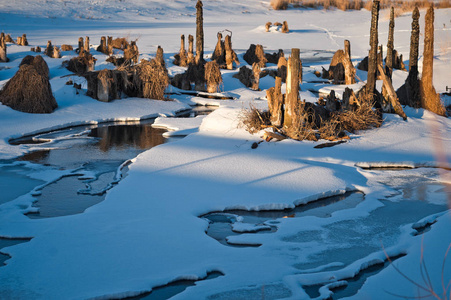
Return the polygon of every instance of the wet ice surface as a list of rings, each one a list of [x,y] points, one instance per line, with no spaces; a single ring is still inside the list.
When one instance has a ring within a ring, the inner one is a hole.
[[[254,212],[234,210],[212,213],[202,216],[210,222],[206,234],[227,247],[268,247],[273,256],[291,257],[292,267],[297,269],[298,274],[307,274],[324,273],[333,278],[343,270],[360,260],[365,260],[373,254],[398,245],[403,236],[420,234],[427,231],[434,222],[423,222],[431,217],[440,215],[448,209],[444,186],[424,177],[402,172],[398,173],[394,172],[381,182],[394,188],[393,194],[388,198],[379,200],[382,205],[365,216],[344,218],[347,208],[351,211],[366,199],[362,193],[351,193],[321,200],[284,211],[262,211]],[[365,282],[367,278],[377,274],[391,263],[381,261],[364,268],[354,276],[341,278],[342,286],[335,288],[326,288],[334,291],[330,299],[338,299],[355,295]],[[213,295],[210,299],[242,299],[260,297],[262,287],[251,289],[245,289],[219,295]],[[332,280],[321,284],[301,286],[311,299],[321,296],[320,290],[339,280]],[[290,297],[282,292],[286,288],[282,283],[273,297],[269,296],[264,299],[273,299]],[[331,220],[318,223],[311,217]],[[405,254],[399,253],[390,259],[394,260]],[[278,231],[287,226],[291,226],[288,231]],[[341,217],[335,220],[336,213],[341,213]]]
[[[49,169],[67,170],[70,174],[62,177],[38,190],[35,196],[37,200],[33,205],[39,208],[39,212],[27,214],[31,218],[54,217],[81,213],[87,208],[102,201],[105,196],[106,191],[119,181],[123,175],[122,164],[128,160],[134,158],[142,152],[167,141],[162,135],[167,130],[152,127],[153,120],[149,120],[131,124],[101,124],[97,126],[79,126],[38,135],[17,140],[33,149],[30,153],[18,158],[18,161],[24,161],[45,166]],[[28,178],[26,175],[29,171],[25,165],[6,166],[0,167],[0,178],[5,177],[9,179],[1,182],[5,185],[5,194],[0,203],[10,201],[44,183],[43,181]],[[40,144],[25,144],[31,140],[36,141],[47,141]]]

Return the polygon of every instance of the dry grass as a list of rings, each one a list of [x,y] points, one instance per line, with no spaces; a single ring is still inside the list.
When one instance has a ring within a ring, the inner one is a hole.
[[[373,109],[374,103],[364,100],[362,96],[359,100],[359,104],[356,109],[332,112],[328,118],[322,117],[319,112],[320,108],[310,103],[298,102],[299,106],[296,110],[300,113],[293,118],[293,126],[286,128],[274,128],[279,132],[295,140],[311,140],[315,141],[322,139],[333,141],[342,139],[347,137],[346,132],[353,133],[357,131],[364,130],[381,126],[382,121],[377,112]],[[265,128],[272,127],[270,121],[270,112],[257,110],[254,106],[249,110],[243,110],[240,116],[240,125],[252,134],[256,133]]]
[[[267,127],[271,125],[269,112],[256,109],[256,108],[251,105],[250,109],[243,109],[239,117],[240,123],[240,127],[243,127],[244,129],[252,134],[254,134]]]
[[[270,5],[275,10],[285,10],[291,5],[295,7],[319,8],[328,9],[336,8],[344,11],[347,10],[359,10],[363,8],[371,11],[372,1],[368,0],[365,1],[361,0],[271,0]],[[383,9],[390,8],[391,6],[395,7],[395,17],[403,14],[404,13],[413,11],[414,7],[425,8],[429,7],[431,2],[427,0],[382,0],[380,3],[380,8]],[[451,7],[451,0],[441,0],[433,3],[436,8],[447,8]]]
[[[136,88],[138,92],[138,97],[160,100],[164,100],[164,92],[169,83],[168,73],[166,68],[159,63],[155,58],[150,61],[142,60],[140,64],[136,68],[136,74],[133,78],[133,83]]]

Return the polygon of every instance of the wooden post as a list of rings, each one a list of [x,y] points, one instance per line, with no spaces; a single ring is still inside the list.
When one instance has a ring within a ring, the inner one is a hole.
[[[233,51],[232,46],[231,37],[230,35],[226,35],[224,44],[225,50],[225,60],[227,68],[227,69],[231,70],[233,69],[233,65],[234,61],[238,66],[240,64],[237,56],[235,52]]]
[[[294,47],[291,52],[291,56],[288,60],[287,68],[286,91],[286,100],[284,118],[284,127],[289,128],[293,126],[293,121],[297,112],[296,107],[299,107],[298,103],[299,99],[299,92],[300,54],[300,49]]]
[[[187,62],[188,64],[193,63],[194,63],[194,58],[193,47],[194,39],[192,35],[189,35],[188,38],[189,43],[188,50],[188,55]]]
[[[108,36],[107,41],[107,49],[108,55],[112,55],[113,53],[113,38],[112,36]]]
[[[275,87],[271,87],[271,88],[267,90],[267,97],[269,110],[271,117],[271,125],[278,127],[282,126],[283,122],[283,96],[281,92],[282,78],[276,75],[275,82]]]
[[[254,63],[252,67],[252,69],[253,79],[251,89],[256,90],[256,91],[260,90],[259,87],[259,82],[261,69],[259,64],[258,63]]]
[[[424,48],[423,55],[423,66],[422,77],[420,82],[421,100],[422,107],[435,113],[439,115],[446,116],[446,110],[442,104],[440,98],[435,89],[433,85],[433,66],[434,44],[434,10],[432,2],[431,5],[427,11],[425,18]]]
[[[289,31],[288,25],[287,21],[284,21],[282,27],[281,32],[284,33],[288,33]]]
[[[368,58],[368,66],[367,89],[367,93],[368,97],[373,98],[374,93],[376,84],[377,64],[378,39],[378,28],[379,8],[380,4],[379,0],[373,0],[372,11],[371,27],[370,32],[370,48]]]
[[[411,35],[410,47],[409,64],[409,73],[407,78],[405,82],[406,98],[406,103],[403,103],[415,108],[421,107],[421,98],[419,86],[419,82],[418,75],[419,75],[418,68],[419,44],[419,34],[420,36],[419,19],[420,16],[418,8],[416,6],[412,14]]]
[[[100,45],[98,46],[96,50],[103,53],[108,55],[108,51],[106,43],[106,37],[104,36],[102,36],[100,41]]]
[[[6,62],[8,61],[7,56],[7,48],[5,35],[2,31],[0,38],[0,62]]]
[[[203,21],[203,6],[202,1],[198,0],[196,7],[197,14],[196,15],[196,60],[195,58],[196,64],[198,64],[203,63],[204,59],[203,57],[204,53],[204,42]]]
[[[271,22],[267,22],[265,25],[266,32],[269,32],[270,28],[272,24]]]
[[[395,25],[394,20],[394,7],[391,7],[390,15],[389,30],[388,40],[387,47],[386,63],[385,66],[386,74],[390,80],[392,79],[393,63],[394,43],[394,29]]]
[[[224,63],[225,57],[225,51],[224,47],[225,47],[224,43],[222,40],[222,35],[223,34],[219,33],[217,35],[217,43],[211,59],[215,61],[219,64],[220,64]]]
[[[84,49],[85,51],[90,52],[90,40],[88,36],[86,36],[84,43]]]
[[[344,43],[344,51],[345,53],[349,58],[351,61],[351,45],[349,40],[345,40]]]
[[[183,67],[187,66],[187,56],[185,48],[185,36],[183,35],[181,35],[181,43],[179,57],[179,66],[181,66]]]
[[[163,48],[160,47],[162,46],[158,46],[156,54],[156,58],[155,58],[158,63],[164,67],[165,67],[164,54]]]
[[[84,42],[83,37],[79,37],[78,44],[78,53],[81,54],[84,50]]]

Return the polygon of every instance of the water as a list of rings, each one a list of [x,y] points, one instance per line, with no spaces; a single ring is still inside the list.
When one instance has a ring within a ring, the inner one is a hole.
[[[0,267],[4,265],[5,265],[5,261],[9,259],[10,257],[9,255],[3,254],[2,255],[2,250],[3,248],[12,246],[20,244],[26,242],[30,241],[32,239],[12,239],[0,238]]]
[[[153,288],[152,291],[138,296],[126,298],[128,300],[155,300],[168,299],[184,291],[188,287],[196,285],[196,282],[200,281],[209,280],[225,275],[220,272],[214,271],[213,272],[209,272],[205,278],[197,280],[181,280],[170,283],[164,286]]]
[[[14,144],[27,144],[31,139],[33,147],[43,148],[18,158],[17,161],[24,161],[45,166],[49,170],[68,171],[69,175],[64,176],[40,189],[39,194],[35,196],[37,200],[33,205],[39,208],[39,212],[27,214],[31,218],[56,217],[81,213],[87,208],[100,202],[104,199],[106,191],[113,187],[124,175],[120,167],[128,160],[134,158],[146,150],[166,142],[162,134],[168,130],[152,127],[153,119],[129,124],[119,124],[115,123],[74,127],[14,140]],[[9,180],[2,183],[6,185],[11,181],[13,185],[5,187],[6,195],[0,202],[5,202],[15,199],[18,195],[24,194],[45,182],[28,178],[25,174],[29,171],[25,165],[7,166],[0,167],[0,179],[6,176]]]

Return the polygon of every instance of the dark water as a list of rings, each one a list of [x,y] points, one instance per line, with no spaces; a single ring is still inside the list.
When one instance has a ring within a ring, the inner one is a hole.
[[[127,300],[157,300],[168,299],[182,292],[187,288],[191,286],[195,286],[198,281],[210,280],[225,275],[220,272],[215,271],[208,273],[206,278],[201,279],[197,280],[181,280],[170,283],[164,286],[153,288],[152,292],[147,293],[134,297],[124,298]]]
[[[162,134],[168,130],[152,127],[153,120],[130,124],[102,124],[98,126],[79,126],[42,134],[13,142],[25,144],[29,140],[46,142],[37,146],[43,148],[42,150],[34,151],[16,159],[20,161],[25,161],[46,166],[50,169],[67,170],[71,173],[46,186],[39,190],[40,195],[35,196],[37,200],[33,205],[39,208],[39,213],[27,214],[31,218],[54,217],[82,213],[85,209],[102,201],[106,192],[116,184],[123,176],[121,167],[124,162],[137,156],[146,150],[166,142]],[[38,182],[31,182],[27,192],[42,182]],[[10,200],[14,199],[15,194],[7,198]],[[8,172],[3,175],[8,176],[12,172]],[[2,168],[0,172],[0,176],[3,176]]]
[[[9,255],[3,254],[2,255],[2,250],[3,248],[12,246],[27,242],[31,240],[32,239],[12,239],[0,238],[0,267],[4,265],[5,265],[5,261],[9,259],[10,257]]]

